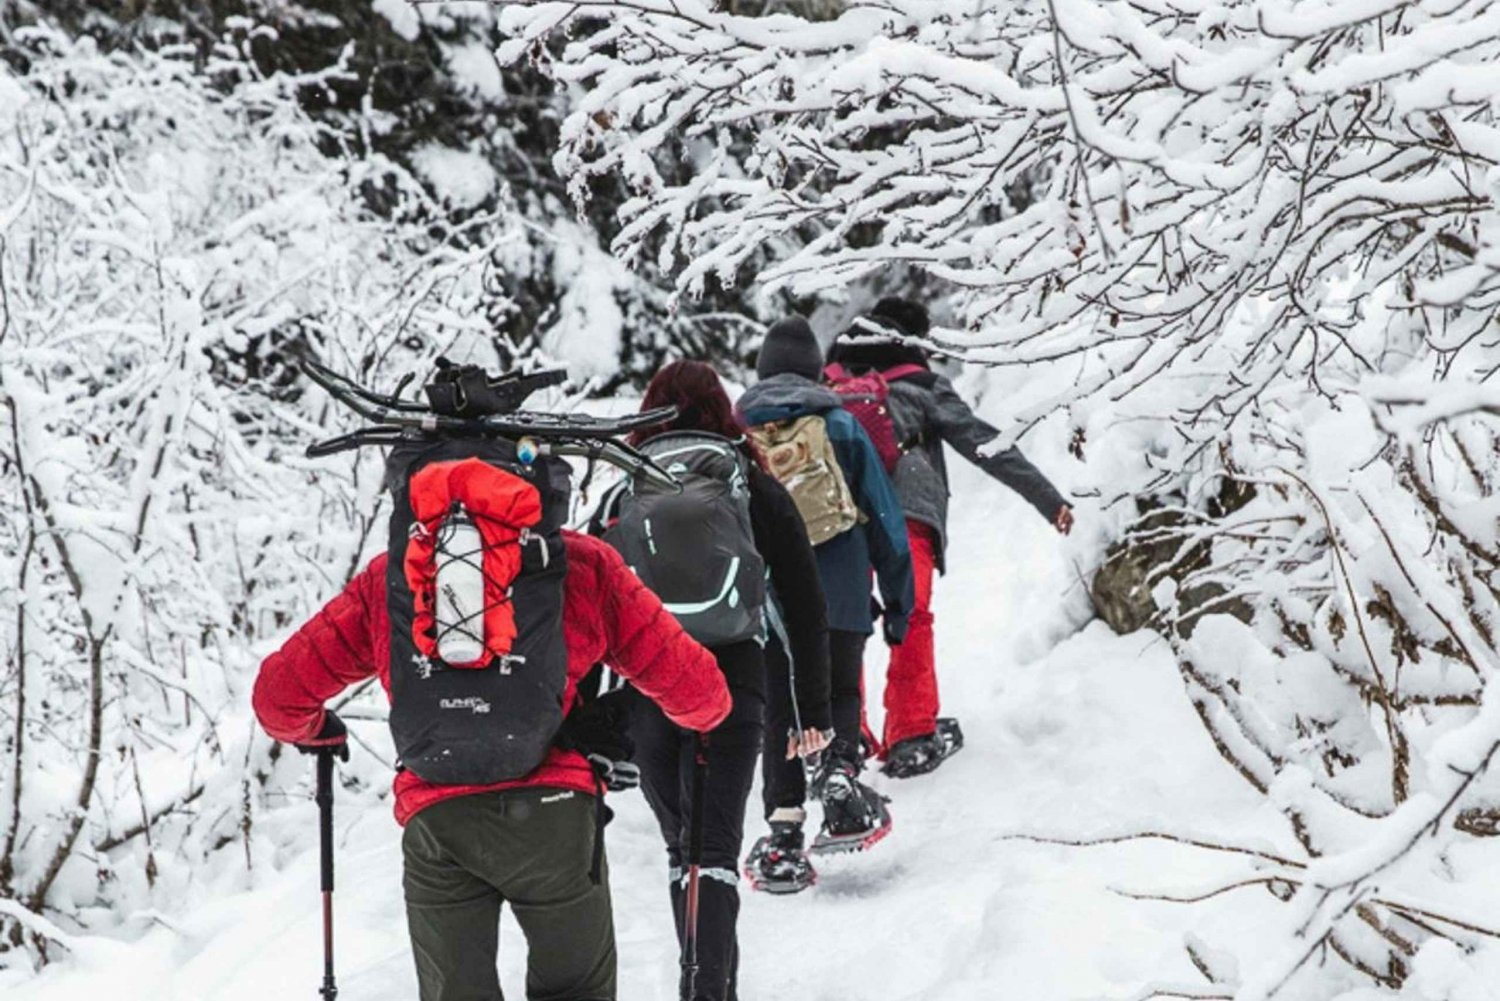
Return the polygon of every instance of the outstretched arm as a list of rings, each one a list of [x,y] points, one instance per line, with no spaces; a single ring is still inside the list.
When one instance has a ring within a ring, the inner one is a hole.
[[[1071,528],[1072,520],[1070,506],[1053,484],[1014,446],[991,455],[982,454],[983,447],[999,436],[999,431],[977,416],[945,377],[937,377],[932,388],[934,403],[931,419],[940,436],[966,459],[976,464],[988,474],[1014,490],[1064,534]]]

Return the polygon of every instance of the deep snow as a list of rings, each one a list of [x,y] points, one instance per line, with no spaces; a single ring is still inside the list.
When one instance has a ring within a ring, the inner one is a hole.
[[[1262,890],[1241,891],[1194,906],[1127,899],[1114,890],[1186,891],[1247,869],[1243,860],[1160,841],[1071,848],[1011,838],[1019,834],[1077,837],[1164,829],[1286,849],[1287,836],[1277,817],[1220,760],[1190,708],[1167,648],[1146,633],[1119,638],[1089,616],[1068,545],[1016,498],[965,466],[956,470],[952,572],[938,584],[939,653],[945,712],[962,718],[969,746],[938,773],[907,782],[873,781],[893,797],[894,833],[868,854],[822,861],[820,885],[795,898],[747,894],[742,919],[742,996],[748,999],[1016,999],[1020,1001],[1131,997],[1163,978],[1208,987],[1189,962],[1184,936],[1207,941],[1264,923],[1275,904]],[[76,1001],[83,998],[226,1001],[313,997],[321,971],[314,810],[311,801],[270,814],[277,859],[260,859],[253,879],[233,864],[206,871],[198,905],[181,914],[137,916],[141,935],[128,945],[93,938],[75,943],[74,956],[7,992],[16,1001]],[[339,799],[337,923],[340,996],[348,1001],[402,1001],[416,996],[401,907],[399,833],[385,800],[368,795]],[[635,794],[613,798],[619,816],[608,833],[625,1001],[668,1001],[675,995],[676,955],[666,903],[664,855],[644,800]],[[519,998],[524,948],[520,930],[507,918],[502,931],[502,982]],[[881,651],[870,664],[871,711],[879,717]]]

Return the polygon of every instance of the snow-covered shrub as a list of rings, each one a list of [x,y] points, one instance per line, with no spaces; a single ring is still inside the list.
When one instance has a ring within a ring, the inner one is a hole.
[[[580,201],[604,175],[629,185],[616,251],[676,273],[680,293],[753,280],[802,296],[846,287],[897,266],[917,268],[952,287],[956,327],[934,332],[930,347],[979,363],[1030,367],[1048,390],[1011,409],[1011,437],[1052,414],[1067,419],[1100,501],[1093,516],[1125,532],[1145,506],[1167,514],[1136,529],[1175,548],[1185,566],[1157,568],[1159,620],[1175,638],[1187,690],[1222,755],[1285,815],[1291,849],[1256,881],[1288,899],[1285,961],[1182,989],[1261,999],[1291,984],[1317,998],[1362,982],[1400,988],[1425,942],[1450,938],[1466,950],[1486,940],[1486,928],[1422,900],[1446,898],[1439,884],[1475,878],[1453,845],[1495,828],[1496,780],[1484,774],[1500,738],[1500,691],[1488,688],[1500,659],[1496,397],[1468,390],[1494,378],[1500,297],[1500,76],[1500,12],[1489,3],[1232,0],[1226,3],[1065,0],[978,4],[907,0],[851,5],[833,20],[741,15],[702,0],[504,3],[502,58],[544,60],[558,78],[587,90],[563,128],[559,159]],[[1192,637],[1170,628],[1194,594]],[[1209,612],[1248,608],[1250,623]]]
[[[377,455],[308,461],[302,447],[349,420],[296,376],[295,361],[310,354],[353,376],[385,385],[426,368],[437,352],[494,366],[501,350],[513,361],[517,346],[497,343],[493,319],[508,306],[499,286],[517,242],[514,219],[480,212],[452,225],[414,177],[377,155],[356,156],[302,110],[294,95],[338,78],[339,65],[311,75],[261,75],[246,54],[261,29],[241,20],[204,60],[191,46],[116,52],[41,26],[15,30],[0,88],[0,731],[0,896],[67,925],[112,922],[185,887],[211,852],[252,869],[275,851],[254,836],[265,805],[306,774],[253,728],[247,701],[255,664],[271,643],[336,590],[384,538]],[[17,923],[0,920],[7,946],[26,939]]]

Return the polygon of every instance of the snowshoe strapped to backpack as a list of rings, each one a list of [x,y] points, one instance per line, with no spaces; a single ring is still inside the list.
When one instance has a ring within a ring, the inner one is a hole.
[[[682,486],[677,493],[640,480],[627,481],[620,489],[616,519],[603,536],[695,640],[710,647],[764,637],[765,565],[755,545],[750,517],[747,460],[731,440],[705,432],[678,431],[655,436],[638,449],[673,475]]]
[[[840,396],[843,405],[862,426],[874,445],[888,474],[893,474],[906,449],[900,440],[889,411],[888,400],[891,381],[927,370],[920,366],[911,364],[897,366],[884,372],[872,370],[855,373],[837,363],[828,365],[824,373],[830,388]]]
[[[811,544],[817,546],[855,527],[862,517],[845,478],[828,434],[826,420],[822,414],[809,414],[786,421],[773,422],[752,427],[749,433],[765,455],[771,472],[789,492],[807,528]]]
[[[542,456],[529,465],[517,461],[515,444],[502,438],[458,438],[397,444],[387,462],[387,479],[393,495],[386,587],[390,623],[391,730],[402,765],[424,780],[442,784],[478,785],[520,779],[542,763],[562,721],[568,659],[562,626],[566,556],[560,529],[569,509],[570,473],[564,461]]]

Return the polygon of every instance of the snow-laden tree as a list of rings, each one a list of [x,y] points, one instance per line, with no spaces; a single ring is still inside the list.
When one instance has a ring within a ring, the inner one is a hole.
[[[949,285],[958,326],[933,333],[931,347],[973,362],[1034,369],[1028,402],[1010,407],[1011,438],[1043,419],[1065,420],[1100,499],[1095,516],[1132,543],[1166,553],[1144,589],[1178,652],[1187,691],[1220,753],[1287,818],[1287,846],[1256,855],[1246,879],[1189,897],[1266,887],[1288,901],[1282,949],[1266,959],[1264,943],[1219,943],[1261,959],[1251,967],[1193,961],[1209,983],[1164,985],[1169,996],[1264,998],[1291,987],[1319,998],[1361,983],[1400,988],[1420,949],[1477,946],[1500,929],[1456,905],[1444,884],[1490,876],[1464,844],[1496,829],[1499,782],[1486,772],[1500,740],[1500,689],[1485,693],[1500,661],[1500,514],[1495,393],[1474,394],[1500,367],[1500,215],[1500,6],[1488,0],[1118,0],[886,0],[803,16],[749,16],[696,0],[503,3],[503,60],[533,59],[586,93],[564,126],[558,160],[579,200],[606,174],[630,186],[616,252],[676,272],[680,293],[753,280],[802,295],[847,286],[897,266],[918,268]]]
[[[69,927],[114,921],[188,890],[210,856],[252,869],[275,857],[283,839],[259,834],[267,805],[282,801],[307,770],[258,733],[249,716],[249,687],[260,655],[341,585],[384,536],[377,454],[310,462],[301,451],[312,439],[347,427],[350,421],[290,367],[306,354],[387,389],[403,373],[424,374],[436,353],[493,366],[531,351],[496,335],[496,319],[509,305],[500,289],[519,243],[515,219],[476,211],[455,226],[411,175],[378,155],[356,156],[303,111],[295,95],[339,77],[340,65],[309,75],[262,75],[247,54],[260,28],[240,20],[206,58],[190,47],[115,52],[40,26],[15,31],[0,85],[0,768],[0,901],[12,901],[0,951],[23,942],[45,953],[45,937],[25,935],[26,911]]]

